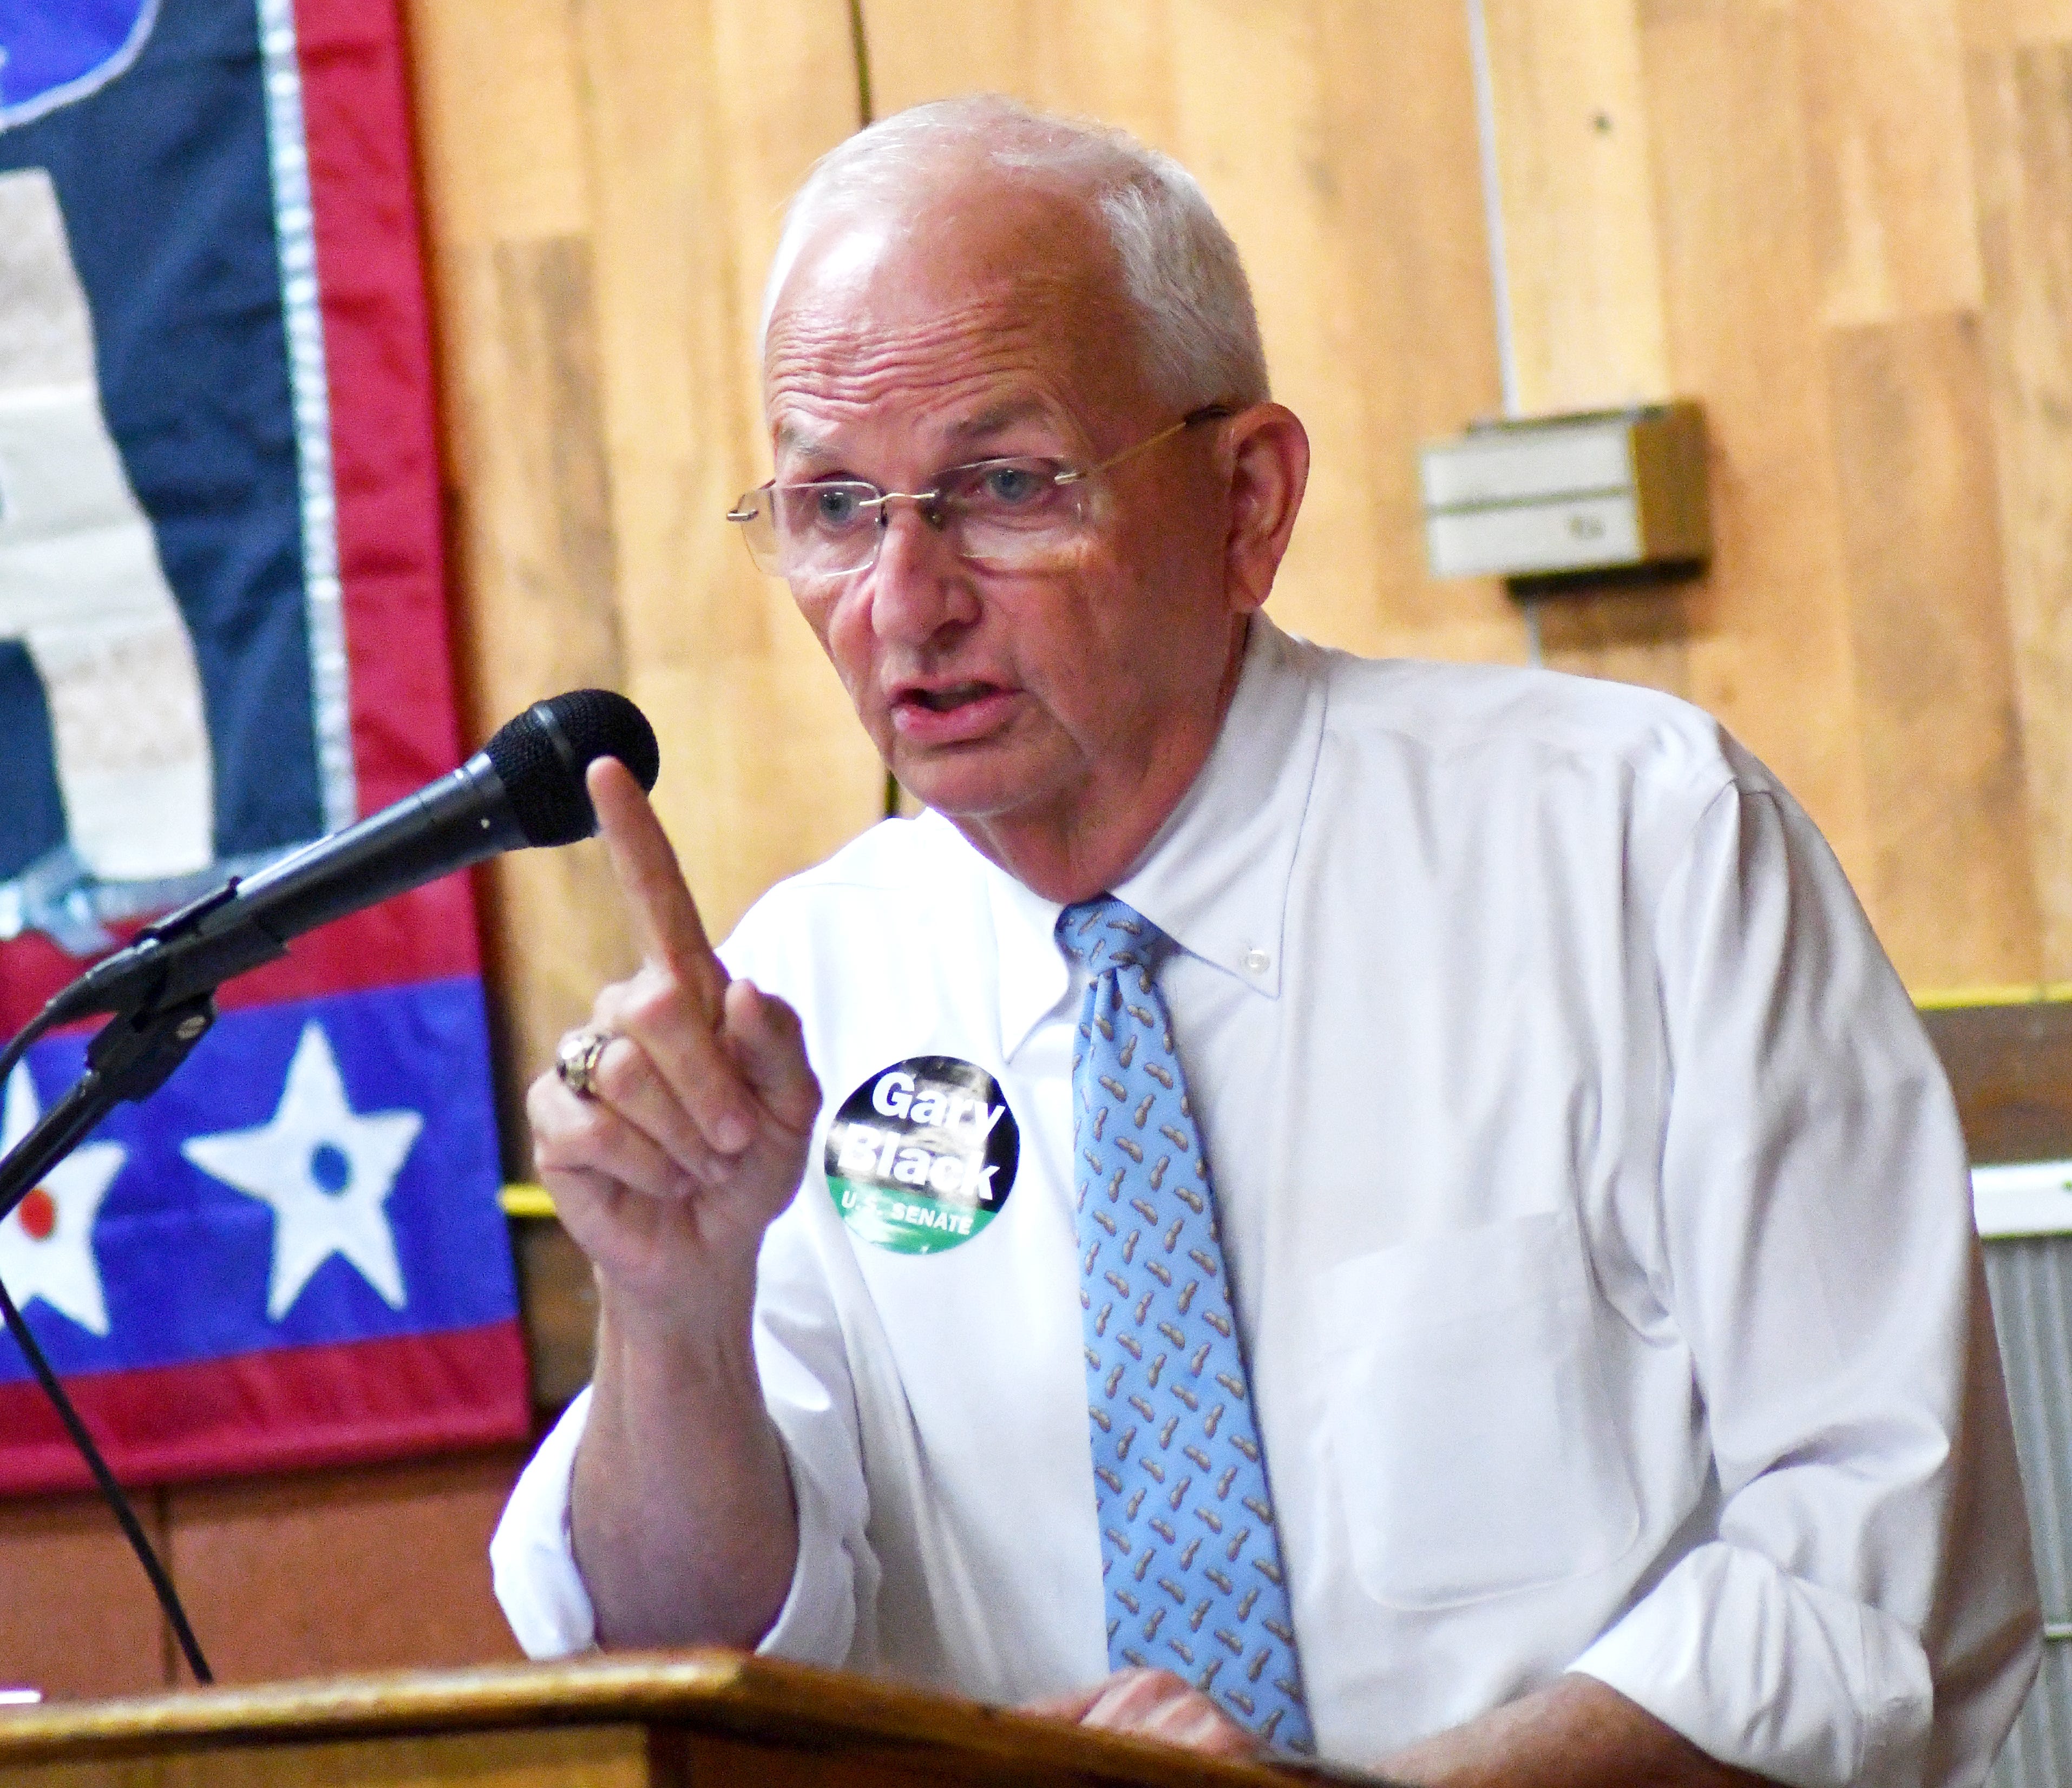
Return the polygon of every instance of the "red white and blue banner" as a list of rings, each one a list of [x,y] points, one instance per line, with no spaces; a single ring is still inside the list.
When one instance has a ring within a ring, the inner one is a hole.
[[[405,795],[457,762],[425,302],[397,22],[388,0],[0,0],[0,1035],[149,915]],[[120,1474],[134,1483],[360,1460],[522,1435],[529,1419],[491,1095],[475,917],[466,878],[454,877],[301,939],[288,958],[224,987],[222,1020],[165,1089],[117,1114],[0,1226],[0,1272]],[[0,1491],[86,1482],[12,1341],[0,1337]],[[83,1035],[43,1043],[0,1090],[0,1143],[12,1143],[80,1072]]]

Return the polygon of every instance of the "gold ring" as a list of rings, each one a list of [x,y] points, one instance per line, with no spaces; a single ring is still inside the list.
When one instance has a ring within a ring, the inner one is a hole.
[[[578,1098],[588,1100],[596,1097],[595,1073],[603,1052],[615,1038],[615,1034],[580,1029],[565,1036],[557,1048],[555,1071],[565,1086]]]

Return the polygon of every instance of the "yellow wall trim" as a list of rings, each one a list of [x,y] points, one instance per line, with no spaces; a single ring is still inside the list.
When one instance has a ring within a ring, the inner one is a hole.
[[[1914,990],[1911,996],[1918,1009],[1926,1010],[2012,1005],[2072,1001],[2072,981],[2052,983],[1985,984],[1951,989]]]
[[[515,1219],[552,1219],[557,1215],[552,1197],[544,1187],[537,1184],[519,1183],[505,1186],[500,1195],[500,1203],[506,1215]]]

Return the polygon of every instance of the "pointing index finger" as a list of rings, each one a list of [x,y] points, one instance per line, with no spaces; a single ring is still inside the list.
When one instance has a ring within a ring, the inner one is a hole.
[[[616,758],[600,758],[590,765],[586,780],[615,878],[623,892],[638,944],[649,964],[670,971],[697,993],[709,1019],[717,1022],[727,975],[712,949],[696,904],[670,842],[636,779]]]

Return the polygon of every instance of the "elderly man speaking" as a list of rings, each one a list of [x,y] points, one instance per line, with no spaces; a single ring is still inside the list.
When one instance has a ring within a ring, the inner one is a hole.
[[[859,134],[823,161],[792,205],[769,286],[765,376],[775,475],[733,512],[758,565],[787,581],[890,768],[929,812],[884,824],[762,900],[716,955],[667,844],[628,776],[600,764],[591,787],[647,960],[598,1002],[530,1099],[539,1168],[600,1287],[596,1378],[529,1466],[493,1546],[499,1594],[528,1649],[718,1642],[891,1675],[1231,1755],[1310,1750],[1420,1782],[1975,1782],[2035,1674],[2038,1626],[2025,1523],[1950,1098],[1911,1009],[1821,838],[1766,771],[1703,714],[1653,693],[1527,672],[1363,661],[1290,638],[1261,613],[1304,493],[1306,437],[1269,390],[1247,285],[1232,244],[1185,172],[1117,134],[982,99],[919,108]]]

